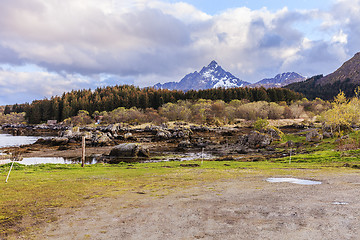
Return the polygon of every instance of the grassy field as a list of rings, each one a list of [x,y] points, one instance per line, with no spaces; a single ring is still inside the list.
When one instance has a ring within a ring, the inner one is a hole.
[[[256,174],[265,176],[284,175],[301,176],[301,169],[310,168],[319,171],[355,171],[351,168],[341,168],[344,163],[334,162],[321,163],[298,162],[290,164],[281,162],[272,163],[268,162],[224,162],[206,161],[202,164],[198,160],[184,163],[176,162],[164,162],[160,163],[105,165],[100,164],[88,166],[82,168],[78,165],[55,165],[23,166],[16,163],[7,185],[3,180],[0,192],[0,236],[7,236],[28,230],[23,228],[19,222],[25,218],[31,219],[31,225],[26,227],[34,228],[39,223],[57,220],[51,215],[57,207],[77,207],[89,198],[112,197],[129,192],[148,193],[155,197],[160,197],[182,188],[199,184],[205,181],[213,181]],[[9,165],[0,167],[0,178],[5,180]]]
[[[304,169],[311,169],[317,172],[332,172],[336,173],[358,171],[360,161],[360,150],[337,150],[338,143],[334,139],[325,140],[320,144],[307,144],[303,148],[310,153],[304,154],[297,154],[291,157],[291,165],[289,157],[274,159],[268,161],[252,162],[230,161],[197,161],[175,162],[141,163],[128,164],[122,163],[113,165],[103,164],[87,165],[83,168],[76,164],[70,165],[51,164],[32,166],[26,166],[15,163],[8,183],[4,183],[11,164],[0,165],[0,238],[5,238],[9,236],[15,236],[21,232],[34,230],[39,224],[56,220],[54,213],[58,207],[71,208],[79,207],[83,202],[93,198],[114,197],[131,192],[142,194],[146,192],[147,196],[160,197],[180,189],[198,185],[207,182],[237,178],[251,175],[272,176],[301,176]],[[304,136],[286,136],[283,142],[289,141],[304,142]],[[348,144],[353,137],[342,145]],[[29,224],[22,224],[26,219]]]

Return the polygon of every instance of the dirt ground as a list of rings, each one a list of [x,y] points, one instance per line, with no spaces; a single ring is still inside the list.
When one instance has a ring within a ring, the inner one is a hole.
[[[270,183],[266,181],[267,176],[255,176],[249,175],[235,179],[218,181],[180,190],[164,196],[155,196],[149,192],[132,192],[112,198],[89,199],[82,207],[71,209],[61,209],[57,212],[58,216],[57,221],[49,223],[42,227],[34,235],[36,239],[293,239],[359,239],[360,233],[360,172],[354,172],[342,174],[311,172],[311,170],[304,170],[303,178],[322,181],[321,185],[300,185],[289,183]]]

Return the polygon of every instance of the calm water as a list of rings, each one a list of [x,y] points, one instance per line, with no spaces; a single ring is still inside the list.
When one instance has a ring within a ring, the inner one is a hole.
[[[35,157],[31,158],[23,158],[23,160],[16,162],[18,163],[26,165],[46,164],[48,163],[55,164],[77,164],[81,163],[81,158],[72,158],[54,157]],[[85,164],[93,164],[97,163],[97,159],[95,158],[90,157],[86,157]],[[10,163],[11,161],[7,159],[5,160],[0,160],[0,165],[3,164]]]
[[[9,134],[0,134],[0,148],[4,147],[8,147],[17,146],[35,143],[40,137],[34,136],[13,136]]]
[[[57,164],[77,164],[81,163],[81,158],[75,158],[51,157],[45,158],[47,157],[40,157],[36,158],[25,158],[21,161],[19,161],[20,164],[29,165],[44,164],[48,163]],[[97,160],[94,158],[87,157],[85,161],[85,164],[93,164],[97,163]]]

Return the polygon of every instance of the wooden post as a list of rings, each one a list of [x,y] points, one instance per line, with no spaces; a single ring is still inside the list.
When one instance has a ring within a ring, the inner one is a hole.
[[[291,164],[291,159],[292,149],[290,147],[290,153],[289,164]]]
[[[85,161],[85,136],[82,136],[82,162],[81,166],[84,167]]]
[[[201,164],[203,164],[204,152],[204,148],[202,148],[201,159],[202,159]]]
[[[8,174],[5,182],[6,184],[8,181],[8,179],[10,175],[10,173],[12,169],[14,162],[13,160]]]

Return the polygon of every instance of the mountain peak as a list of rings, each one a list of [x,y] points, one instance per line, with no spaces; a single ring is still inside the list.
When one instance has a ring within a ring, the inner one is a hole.
[[[201,71],[199,72],[196,71],[192,73],[186,75],[180,82],[176,83],[172,82],[173,83],[158,84],[154,86],[157,88],[162,88],[184,90],[184,91],[191,90],[208,89],[221,87],[226,88],[238,87],[242,87],[251,84],[241,80],[233,75],[229,72],[225,71],[214,59],[207,67],[203,67]]]
[[[217,62],[214,60],[212,60],[208,66],[208,68],[215,68],[219,66]]]

